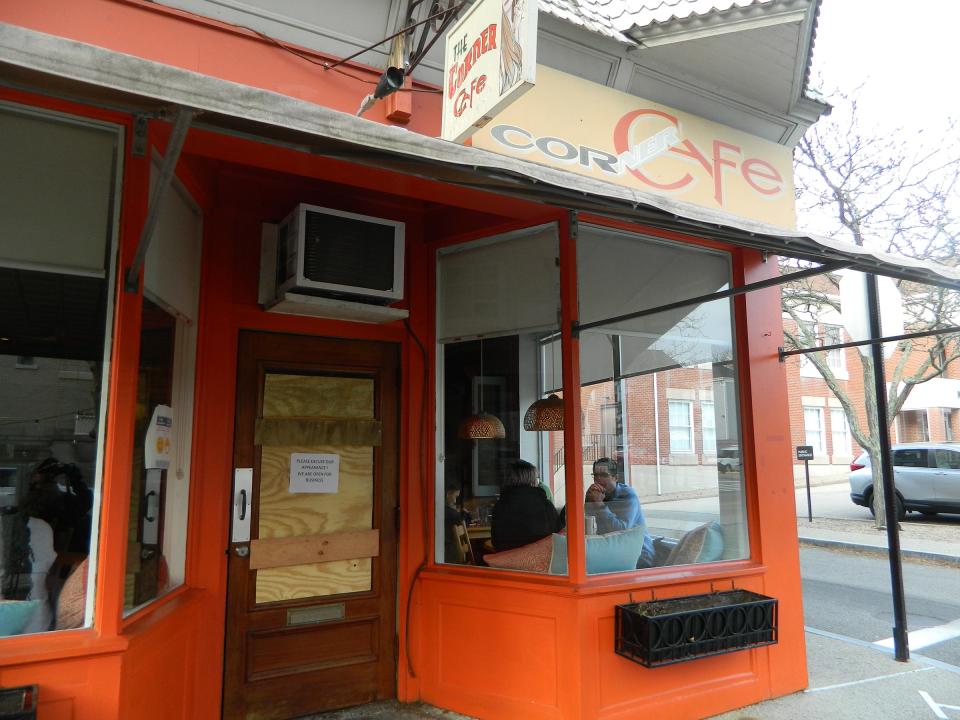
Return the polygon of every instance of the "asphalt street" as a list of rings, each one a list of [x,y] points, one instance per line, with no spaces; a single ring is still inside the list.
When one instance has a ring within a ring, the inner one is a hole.
[[[807,627],[892,648],[893,620],[889,564],[882,558],[839,550],[802,547],[800,553],[803,588],[805,623]],[[903,565],[905,602],[911,651],[956,666],[960,671],[960,572],[954,567],[926,561],[918,562],[907,560]]]

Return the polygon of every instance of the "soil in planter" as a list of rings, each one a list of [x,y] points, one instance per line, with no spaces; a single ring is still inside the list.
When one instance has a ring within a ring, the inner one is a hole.
[[[749,592],[736,590],[662,600],[629,604],[630,611],[638,616],[653,617],[688,612],[695,612],[751,602],[759,602],[767,599]]]

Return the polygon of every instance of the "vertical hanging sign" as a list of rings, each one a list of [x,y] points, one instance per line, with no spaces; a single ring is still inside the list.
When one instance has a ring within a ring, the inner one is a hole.
[[[534,85],[536,72],[537,0],[476,0],[447,34],[445,52],[442,127],[442,139],[461,142],[493,118],[498,112]]]

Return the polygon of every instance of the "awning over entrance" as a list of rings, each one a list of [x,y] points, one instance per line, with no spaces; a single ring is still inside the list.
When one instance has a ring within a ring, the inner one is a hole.
[[[800,231],[792,231],[693,204],[418,134],[362,119],[290,97],[3,23],[0,27],[0,74],[7,85],[128,111],[160,115],[174,106],[189,107],[200,113],[193,125],[294,147],[318,155],[375,166],[451,184],[503,194],[561,207],[683,232],[805,260],[848,263],[852,269],[960,289],[960,270],[894,255]]]

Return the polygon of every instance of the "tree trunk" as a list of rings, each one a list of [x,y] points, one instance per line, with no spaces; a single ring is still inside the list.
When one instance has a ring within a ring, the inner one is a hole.
[[[868,432],[870,441],[864,449],[868,454],[870,458],[873,491],[871,501],[873,503],[875,528],[882,530],[885,526],[885,509],[881,462],[881,450],[878,439],[881,420],[878,415],[877,408],[877,398],[874,381],[872,357],[861,355],[864,395]],[[888,421],[885,417],[882,421]]]

